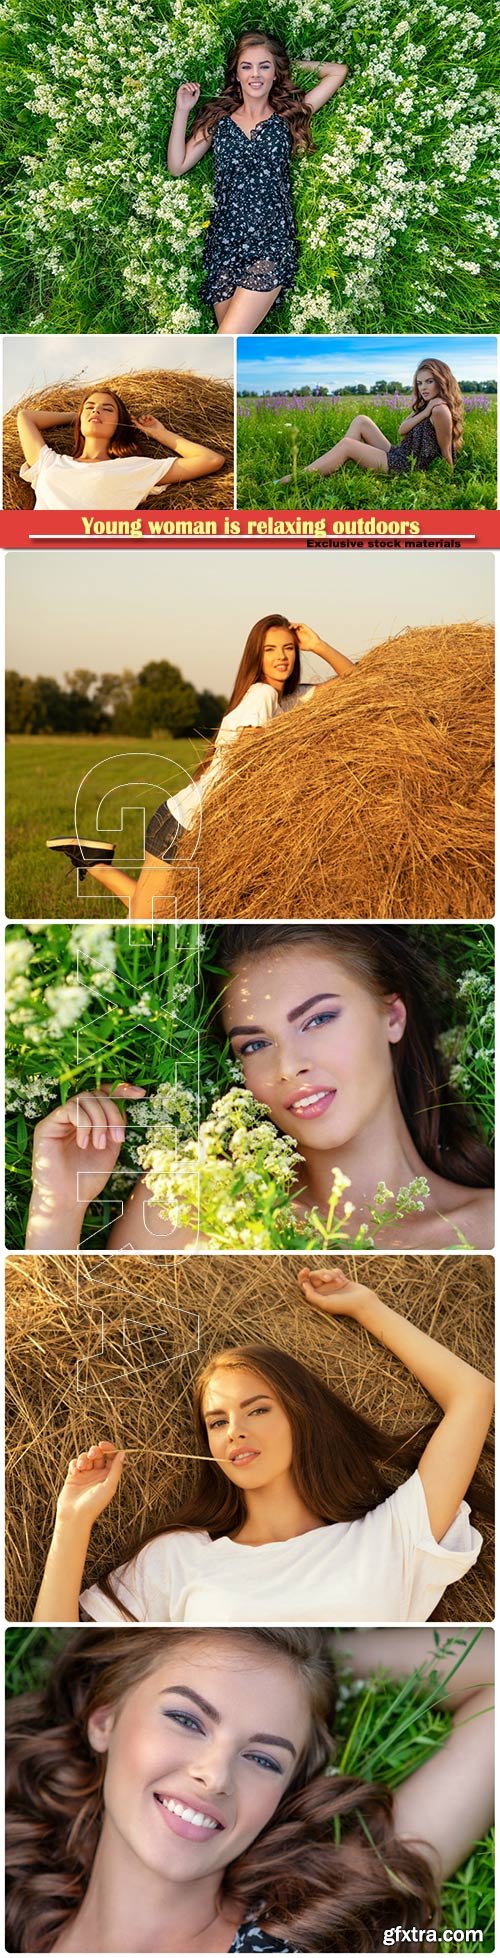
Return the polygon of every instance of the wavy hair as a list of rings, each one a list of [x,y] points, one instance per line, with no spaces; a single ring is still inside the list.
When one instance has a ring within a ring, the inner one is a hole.
[[[452,418],[452,445],[454,457],[461,450],[463,438],[464,402],[459,386],[449,366],[444,362],[434,357],[421,362],[413,378],[412,386],[413,390],[412,410],[417,413],[426,405],[419,391],[418,384],[418,376],[424,369],[429,371],[438,385],[440,396],[449,408]]]
[[[248,634],[226,711],[228,713],[238,706],[252,685],[263,679],[263,652],[267,632],[274,627],[288,628],[295,647],[295,658],[292,672],[287,677],[282,690],[284,695],[291,695],[299,687],[301,670],[299,640],[296,631],[285,616],[275,613],[264,617],[257,621]],[[214,757],[216,742],[214,738],[205,757],[195,772],[192,779],[196,781],[206,772]]]
[[[402,1039],[390,1047],[398,1100],[413,1141],[427,1167],[439,1175],[472,1188],[493,1186],[493,1152],[474,1126],[469,1106],[461,1103],[448,1078],[448,1072],[437,1045],[439,1024],[438,1003],[442,1011],[443,979],[427,955],[408,938],[408,926],[274,923],[231,925],[222,929],[218,941],[218,963],[229,973],[243,960],[299,944],[324,947],[378,998],[398,995],[405,1004],[408,1019]],[[220,1005],[220,971],[217,980]]]
[[[108,453],[110,457],[125,457],[130,455],[143,453],[140,431],[135,428],[130,412],[120,396],[111,388],[105,382],[85,391],[74,417],[72,428],[73,448],[73,457],[77,458],[82,455],[84,448],[84,439],[81,428],[81,416],[86,401],[96,392],[105,393],[114,403],[118,412],[118,424],[108,444]]]
[[[427,1926],[436,1910],[436,1892],[426,1854],[395,1836],[391,1794],[386,1787],[330,1772],[336,1704],[336,1682],[328,1632],[310,1629],[216,1631],[139,1628],[73,1632],[51,1667],[43,1689],[14,1698],[7,1711],[7,1944],[10,1952],[48,1951],[82,1905],[88,1887],[104,1815],[105,1755],[94,1752],[88,1738],[88,1719],[100,1706],[120,1703],[176,1644],[216,1638],[222,1646],[236,1642],[264,1654],[270,1665],[281,1663],[293,1667],[310,1701],[310,1733],[288,1790],[258,1838],[222,1874],[218,1902],[272,1930],[277,1923],[302,1951],[379,1951],[384,1929],[393,1924]]]
[[[192,1491],[167,1521],[153,1531],[143,1531],[132,1544],[126,1562],[128,1566],[153,1540],[176,1531],[206,1531],[213,1540],[239,1535],[248,1515],[245,1492],[231,1482],[216,1459],[208,1459],[210,1444],[204,1409],[205,1393],[215,1372],[245,1368],[255,1372],[277,1398],[289,1421],[292,1440],[292,1472],[296,1491],[321,1525],[358,1520],[391,1495],[403,1473],[414,1471],[438,1422],[434,1419],[414,1432],[385,1433],[376,1423],[352,1407],[298,1358],[281,1348],[254,1342],[216,1352],[195,1380],[193,1409],[196,1474]],[[480,1475],[473,1477],[468,1493],[477,1510],[486,1516],[493,1516],[493,1493]],[[112,1572],[98,1581],[101,1592],[118,1606],[124,1618],[133,1620],[133,1615],[117,1596]]]
[[[292,84],[290,59],[285,48],[279,39],[271,34],[250,30],[241,34],[229,56],[223,88],[219,95],[211,100],[198,111],[192,131],[193,135],[203,132],[203,136],[211,136],[222,118],[232,115],[242,102],[242,91],[237,76],[237,68],[240,58],[246,47],[261,46],[267,48],[272,57],[276,72],[269,96],[270,105],[287,124],[290,131],[292,154],[313,149],[310,127],[312,113],[305,102],[301,90]]]

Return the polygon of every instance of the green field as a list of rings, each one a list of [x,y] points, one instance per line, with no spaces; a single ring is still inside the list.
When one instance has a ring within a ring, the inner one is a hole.
[[[293,397],[289,402],[277,394],[257,400],[241,400],[238,409],[238,506],[243,509],[273,508],[326,509],[493,509],[497,507],[497,398],[485,395],[472,397],[475,406],[465,409],[462,447],[452,472],[445,462],[435,462],[427,472],[413,470],[406,476],[375,474],[350,462],[333,475],[303,474],[306,465],[329,450],[345,433],[355,414],[367,413],[393,444],[399,441],[399,426],[410,412],[410,397],[391,406],[372,398],[347,396],[335,401]],[[275,478],[294,471],[294,451],[296,478],[289,486],[280,486]]]
[[[47,852],[46,838],[74,834],[74,803],[80,782],[97,763],[110,762],[86,789],[78,825],[79,834],[92,838],[95,834],[95,811],[98,794],[144,774],[151,784],[156,776],[150,764],[154,756],[171,758],[171,766],[163,758],[156,774],[158,792],[150,789],[144,799],[149,816],[167,795],[183,785],[176,765],[192,774],[206,750],[206,743],[192,739],[175,740],[169,734],[147,742],[147,749],[141,741],[110,736],[77,738],[35,736],[9,737],[6,747],[6,908],[9,918],[124,917],[124,906],[104,892],[95,880],[88,878],[77,898],[76,875],[65,858]],[[139,853],[142,834],[141,818],[131,813],[124,818],[123,838],[117,839],[117,857],[133,859],[129,874],[137,874],[133,865]],[[110,800],[110,823],[120,822],[121,800],[139,804],[140,791]],[[137,770],[123,757],[139,756]]]

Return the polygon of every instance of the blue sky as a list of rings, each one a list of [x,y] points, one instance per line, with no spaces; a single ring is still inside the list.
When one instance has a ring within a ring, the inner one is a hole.
[[[379,379],[410,382],[416,367],[422,359],[434,355],[447,361],[457,379],[484,381],[495,377],[497,364],[497,344],[494,336],[381,336],[323,336],[240,338],[238,344],[238,390],[246,388],[259,393],[295,389],[302,385],[324,385],[330,389],[362,382],[369,387]]]

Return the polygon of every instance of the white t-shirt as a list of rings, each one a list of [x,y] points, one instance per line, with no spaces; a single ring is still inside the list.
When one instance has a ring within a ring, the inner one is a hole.
[[[341,1624],[426,1621],[449,1584],[463,1576],[478,1557],[483,1538],[470,1523],[470,1507],[462,1501],[452,1524],[439,1544],[432,1535],[423,1484],[417,1471],[391,1496],[360,1520],[327,1525],[287,1541],[255,1546],[234,1542],[228,1536],[213,1541],[206,1531],[177,1531],[160,1535],[112,1575],[117,1596],[139,1621],[198,1625]],[[119,1609],[94,1584],[82,1593],[81,1604],[95,1622],[123,1622]]]
[[[85,463],[65,454],[60,454],[45,445],[33,465],[23,464],[19,475],[34,488],[36,493],[35,508],[47,511],[81,509],[123,510],[137,508],[142,499],[151,494],[160,495],[162,486],[156,487],[176,460],[175,456],[156,458],[135,455]]]
[[[250,686],[240,703],[225,715],[218,730],[215,743],[215,752],[209,767],[196,783],[191,783],[176,796],[167,799],[167,805],[174,818],[186,829],[200,816],[202,803],[209,788],[221,774],[224,763],[224,751],[235,739],[240,729],[265,725],[279,712],[285,711],[299,700],[309,697],[314,692],[314,684],[300,683],[293,693],[281,699],[276,689],[266,682],[257,681]]]

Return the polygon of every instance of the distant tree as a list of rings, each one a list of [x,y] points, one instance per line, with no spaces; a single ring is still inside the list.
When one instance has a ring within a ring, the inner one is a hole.
[[[129,705],[118,708],[113,724],[117,731],[147,736],[158,730],[165,730],[174,737],[192,733],[196,727],[198,696],[194,687],[184,679],[178,667],[167,661],[148,662],[137,677],[137,683]]]
[[[227,710],[227,699],[221,695],[216,695],[209,690],[203,690],[198,696],[196,726],[196,732],[205,737],[210,738],[217,729],[223,716]]]
[[[385,379],[382,379],[374,384],[371,390],[372,393],[387,393],[388,389],[387,383]]]
[[[19,675],[14,669],[7,669],[5,677],[5,722],[6,734],[30,733],[34,731],[35,712],[33,682],[29,678]]]

